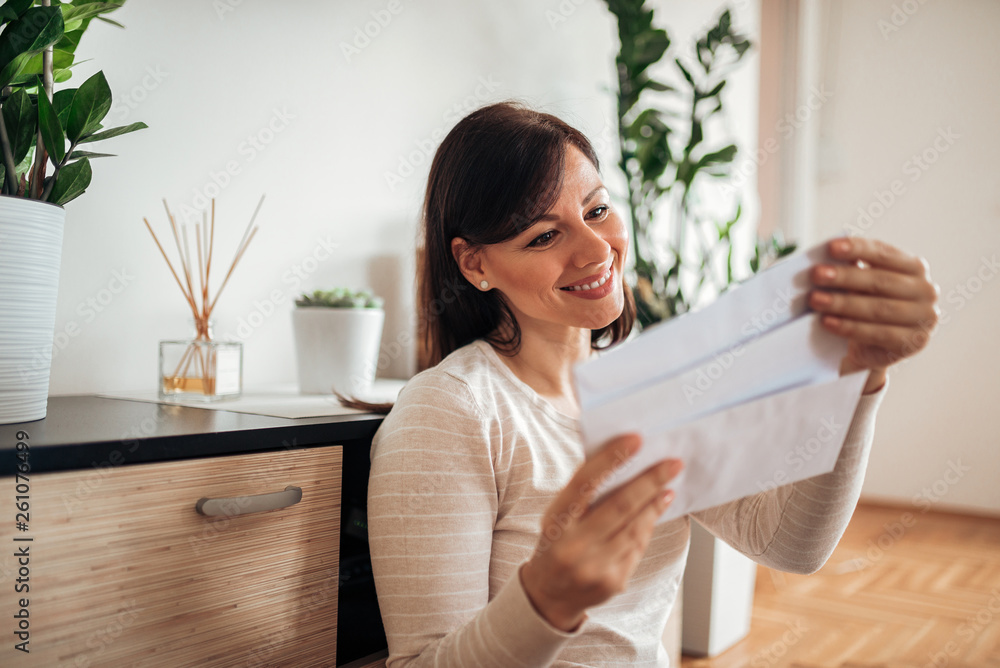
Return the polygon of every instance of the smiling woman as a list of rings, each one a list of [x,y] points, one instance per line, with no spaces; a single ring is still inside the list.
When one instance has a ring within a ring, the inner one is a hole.
[[[431,166],[424,207],[424,255],[420,270],[422,315],[432,366],[409,381],[374,438],[368,494],[369,538],[374,576],[389,647],[388,666],[526,666],[669,665],[661,637],[683,573],[692,517],[758,563],[793,572],[814,572],[826,561],[845,529],[859,495],[878,406],[885,391],[885,365],[916,351],[904,351],[920,319],[933,317],[934,292],[920,261],[884,244],[862,240],[830,244],[832,254],[856,264],[840,266],[832,276],[815,266],[811,280],[825,289],[812,291],[812,304],[830,330],[853,340],[843,370],[873,370],[833,472],[656,525],[673,498],[668,486],[682,468],[677,460],[662,460],[598,501],[594,495],[601,482],[639,450],[640,438],[626,433],[609,441],[599,453],[585,462],[578,421],[580,410],[571,383],[572,366],[629,335],[636,311],[623,275],[629,243],[625,225],[610,203],[591,144],[581,134],[553,116],[504,102],[479,109],[458,123],[443,141]]]
[[[565,325],[598,329],[615,320],[622,311],[624,299],[622,260],[627,248],[627,233],[621,219],[609,207],[607,190],[601,183],[596,167],[579,149],[572,146],[566,150],[560,197],[547,212],[511,239],[482,248],[473,248],[462,238],[452,239],[452,249],[463,275],[473,283],[479,276],[502,291],[519,327],[543,327],[544,323],[554,321]],[[580,298],[600,302],[600,306],[579,302]]]
[[[628,240],[625,225],[612,209],[598,171],[598,158],[586,137],[556,117],[509,104],[496,104],[477,110],[461,121],[444,140],[431,166],[425,205],[425,257],[422,300],[432,366],[456,349],[482,337],[511,354],[519,351],[524,327],[538,327],[555,317],[588,329],[587,336],[594,346],[619,342],[632,330],[635,303],[621,273]],[[571,291],[567,288],[600,281],[610,270],[609,285],[605,290]],[[456,308],[445,308],[439,295],[450,295],[448,286],[459,286]],[[604,298],[599,308],[579,302],[575,297]]]

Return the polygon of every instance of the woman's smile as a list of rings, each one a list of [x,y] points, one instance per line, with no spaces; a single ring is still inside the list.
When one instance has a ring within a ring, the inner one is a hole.
[[[614,267],[610,266],[603,274],[589,277],[571,285],[559,288],[561,290],[569,293],[574,296],[586,299],[600,299],[612,293],[615,288],[616,281],[614,279]]]

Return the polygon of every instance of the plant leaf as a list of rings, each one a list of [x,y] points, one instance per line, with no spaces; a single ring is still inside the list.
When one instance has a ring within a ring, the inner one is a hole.
[[[95,17],[99,15],[117,10],[124,4],[124,0],[120,2],[89,2],[81,4],[62,4],[62,11],[64,19],[67,23],[71,21],[81,21]]]
[[[92,169],[86,157],[63,167],[56,176],[56,181],[47,201],[60,205],[65,204],[83,193],[90,184],[92,177]]]
[[[124,126],[120,126],[94,133],[95,134],[86,135],[79,139],[78,144],[86,143],[108,139],[139,130],[149,128],[144,122],[137,122]]]
[[[94,18],[117,27],[124,29],[125,27],[124,25],[112,19],[108,18],[104,16],[98,16]]]
[[[691,86],[695,88],[695,83],[692,76],[688,70],[683,64],[679,58],[675,60],[676,65],[681,72],[684,77]]]
[[[737,147],[733,143],[721,149],[707,154],[701,157],[696,164],[696,168],[700,169],[714,165],[731,163],[734,159],[737,153]]]
[[[655,91],[661,92],[674,91],[677,89],[672,86],[665,84],[655,80],[650,79],[645,82],[645,87]]]
[[[110,110],[112,102],[112,93],[103,72],[99,71],[84,82],[77,90],[72,102],[67,123],[67,136],[71,142],[77,142],[84,134],[93,133]]]
[[[53,74],[53,79],[55,83],[62,83],[70,79],[72,75],[72,71],[69,69],[64,69],[60,70],[55,70]]]
[[[18,76],[29,60],[31,56],[57,41],[63,34],[64,26],[62,15],[58,6],[52,7],[31,7],[18,19],[8,24],[0,35],[0,88],[7,85]]]
[[[61,163],[65,155],[65,136],[57,114],[52,104],[44,93],[37,96],[38,104],[38,123],[45,149],[56,163]]]
[[[89,158],[91,159],[103,157],[116,157],[116,155],[112,154],[93,152],[79,150],[75,150],[70,153],[68,160],[73,161],[84,158]]]
[[[6,126],[11,148],[14,164],[20,163],[27,154],[32,145],[37,128],[37,114],[28,94],[24,89],[17,89],[7,100],[2,109],[4,122]]]
[[[0,7],[0,18],[4,21],[12,21],[16,19],[32,6],[34,0],[9,0]]]
[[[20,73],[21,76],[28,75],[41,75],[43,72],[43,53],[39,52],[27,60]],[[54,48],[53,49],[53,69],[65,69],[73,65],[74,53]]]
[[[54,92],[52,103],[62,126],[66,127],[70,110],[70,106],[77,89],[68,88]]]
[[[724,79],[717,84],[714,88],[707,93],[703,94],[705,98],[716,96],[720,93],[727,83],[727,80]]]
[[[54,46],[54,48],[70,53],[74,53],[79,44],[81,38],[84,32],[83,30],[76,30],[72,31],[64,31],[62,37],[58,40]]]

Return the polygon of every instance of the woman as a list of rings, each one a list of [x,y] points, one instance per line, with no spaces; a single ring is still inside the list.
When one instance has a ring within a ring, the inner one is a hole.
[[[660,638],[682,575],[689,539],[689,517],[655,524],[672,499],[668,485],[683,463],[662,461],[597,503],[593,494],[596,483],[641,446],[635,434],[612,439],[592,460],[584,461],[577,423],[579,409],[571,385],[571,367],[630,333],[635,307],[623,277],[628,244],[626,225],[611,207],[593,149],[584,136],[555,117],[504,103],[480,109],[458,123],[440,146],[430,170],[424,210],[425,253],[421,296],[434,366],[411,379],[373,440],[368,516],[373,569],[390,651],[389,666],[667,666]],[[692,515],[696,520],[759,563],[793,572],[815,572],[829,556],[847,524],[859,494],[878,405],[885,391],[887,366],[921,349],[936,321],[936,292],[922,260],[866,238],[833,241],[830,252],[854,266],[813,267],[811,304],[829,330],[850,340],[842,372],[870,369],[869,380],[833,472]]]

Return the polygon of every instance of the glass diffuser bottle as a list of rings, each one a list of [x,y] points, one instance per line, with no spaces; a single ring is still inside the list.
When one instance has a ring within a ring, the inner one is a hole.
[[[204,326],[197,324],[194,338],[186,340],[164,340],[159,343],[159,397],[166,400],[183,401],[211,401],[239,397],[242,390],[242,342],[222,342],[213,340],[211,322]]]

